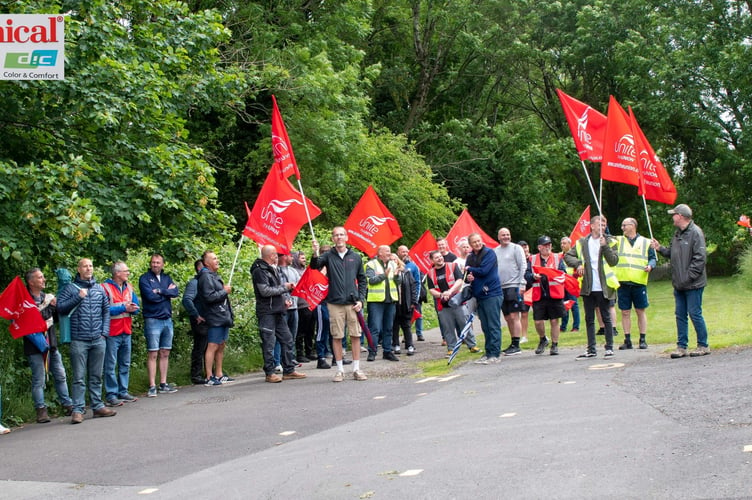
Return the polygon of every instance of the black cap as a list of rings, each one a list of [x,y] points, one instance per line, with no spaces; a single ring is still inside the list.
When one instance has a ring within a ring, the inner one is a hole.
[[[552,244],[552,241],[550,237],[545,235],[538,238],[537,244],[539,245],[543,245]]]

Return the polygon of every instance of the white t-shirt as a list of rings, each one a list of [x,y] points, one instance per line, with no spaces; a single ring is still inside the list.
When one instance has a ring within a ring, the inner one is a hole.
[[[600,239],[591,238],[588,239],[588,253],[592,271],[592,284],[591,291],[604,291],[600,279]]]

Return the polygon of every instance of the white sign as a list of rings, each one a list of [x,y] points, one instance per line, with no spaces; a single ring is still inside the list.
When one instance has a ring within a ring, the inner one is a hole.
[[[64,80],[64,16],[55,14],[2,14],[0,18],[0,63],[2,67],[0,74],[0,80]]]

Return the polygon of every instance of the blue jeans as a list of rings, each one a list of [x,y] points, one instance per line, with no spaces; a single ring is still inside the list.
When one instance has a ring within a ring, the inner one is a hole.
[[[394,303],[372,302],[367,302],[368,318],[368,327],[371,332],[374,345],[368,349],[370,354],[376,354],[379,343],[383,344],[382,345],[384,355],[392,351],[392,331],[396,309]]]
[[[61,405],[66,406],[72,406],[72,402],[69,394],[65,369],[58,349],[48,351],[49,371],[54,381],[54,386],[58,396]],[[30,366],[32,375],[32,399],[35,408],[42,408],[46,407],[45,400],[45,370],[43,354],[34,354],[28,356]]]
[[[123,396],[128,393],[129,379],[131,360],[132,341],[131,335],[124,333],[116,336],[109,336],[105,337],[106,346],[104,364],[104,382],[106,397],[107,400]]]
[[[578,298],[567,292],[564,298],[565,301],[570,300],[574,300],[574,303],[570,311],[567,311],[563,317],[561,323],[561,331],[563,332],[567,329],[569,317],[571,313],[573,319],[573,323],[572,328],[579,330],[580,324],[580,314],[578,302]]]
[[[97,410],[105,406],[101,398],[102,388],[102,376],[106,345],[104,337],[89,341],[72,340],[70,344],[70,356],[72,373],[71,392],[74,412],[84,413],[86,391],[88,388],[91,410]]]
[[[285,318],[293,340],[293,351],[295,347],[295,341],[297,337],[298,323],[298,313],[297,309],[288,309],[285,313]],[[276,365],[280,365],[281,353],[281,346],[278,340],[275,344],[273,353]],[[303,353],[294,353],[293,358],[297,360],[298,355],[302,357]]]
[[[688,346],[688,315],[691,319],[697,336],[697,342],[698,346],[708,347],[708,334],[705,322],[702,313],[702,299],[704,288],[689,290],[674,290],[675,304],[675,312],[677,328],[677,346],[686,349]]]
[[[419,302],[416,308],[421,314],[421,316],[415,320],[415,327],[416,335],[421,336],[423,335],[423,325],[422,308],[423,304]]]
[[[501,308],[503,301],[503,296],[498,296],[477,300],[478,304],[477,309],[478,317],[481,323],[481,327],[485,337],[485,352],[487,357],[499,357],[501,353]]]
[[[324,303],[316,307],[317,322],[316,347],[317,357],[321,359],[325,358],[330,341],[330,329],[329,312],[327,307]]]

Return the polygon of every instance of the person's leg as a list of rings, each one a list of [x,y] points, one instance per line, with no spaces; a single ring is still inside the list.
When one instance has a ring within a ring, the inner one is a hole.
[[[105,393],[106,400],[112,400],[116,398],[118,394],[118,379],[116,373],[116,369],[119,341],[119,336],[105,336],[105,353],[103,373]]]
[[[383,349],[383,354],[392,353],[393,351],[393,337],[392,332],[396,310],[396,305],[393,303],[384,303],[383,314],[381,326]]]
[[[487,358],[498,358],[501,353],[501,308],[502,296],[490,297],[482,300],[478,300],[478,313],[485,339],[485,350]]]
[[[102,336],[98,339],[90,342],[87,361],[87,370],[89,398],[92,410],[97,410],[105,406],[101,398],[102,392],[102,376],[106,343]]]
[[[612,313],[614,309],[609,300],[604,296],[603,292],[594,292],[599,310],[604,323],[605,335],[605,351],[613,350],[613,343],[614,331],[612,319],[613,319]]]
[[[369,358],[375,357],[377,353],[379,344],[382,343],[382,334],[381,330],[383,323],[383,318],[384,308],[382,303],[372,302],[367,302],[367,313],[368,311],[367,324],[373,340],[373,346],[369,346]],[[389,342],[383,342],[382,348],[384,352],[387,352],[386,345],[384,344],[391,343],[391,331],[390,329]],[[388,351],[391,351],[391,346],[390,344]]]
[[[168,375],[169,361],[170,352],[172,348],[173,336],[173,324],[171,319],[163,320],[163,324],[160,337],[159,365],[160,375],[160,384],[166,384]]]
[[[221,343],[217,344],[217,348],[214,355],[215,363],[215,373],[217,378],[222,378],[224,374],[223,369],[223,361],[226,342]]]
[[[276,366],[273,353],[276,340],[274,326],[275,328],[275,319],[273,314],[265,314],[258,316],[260,339],[264,364],[263,368],[266,375],[274,374]]]
[[[702,299],[704,288],[687,291],[687,311],[697,335],[697,346],[708,347],[708,334],[706,324],[702,312]]]
[[[69,354],[70,358],[72,376],[71,387],[71,395],[74,407],[73,411],[77,413],[83,414],[85,405],[85,400],[86,384],[84,378],[86,373],[87,353],[87,347],[85,341],[72,340],[70,344]]]
[[[574,296],[574,303],[571,309],[572,317],[573,320],[572,331],[579,331],[580,325],[580,311],[578,298]]]
[[[35,409],[46,408],[45,399],[45,369],[43,355],[41,354],[28,355],[28,359],[31,370],[31,389],[32,401]]]
[[[53,349],[48,354],[48,358],[49,372],[52,376],[54,382],[54,386],[61,405],[69,411],[72,404],[67,383],[67,378],[65,369],[59,349]]]
[[[686,291],[674,289],[675,305],[675,313],[677,329],[677,346],[680,348],[687,349],[688,345],[688,303]]]
[[[132,347],[132,342],[131,335],[121,334],[117,353],[118,375],[118,396],[128,394],[129,380],[131,361]]]
[[[582,296],[585,313],[585,317],[587,338],[587,351],[591,353],[596,353],[596,336],[595,327],[596,305],[596,299],[591,295]]]
[[[295,371],[296,364],[294,363],[293,344],[292,332],[288,329],[288,324],[285,318],[279,315],[275,315],[277,316],[275,323],[275,336],[277,341],[281,347],[281,362],[283,369],[283,374],[288,374]]]
[[[209,381],[215,375],[214,368],[214,363],[216,352],[218,348],[218,344],[213,342],[207,342],[207,347],[205,353],[205,359],[204,363],[206,372],[206,380]]]
[[[154,318],[144,318],[144,333],[147,349],[147,358],[146,363],[149,388],[156,387],[156,380],[157,360],[159,352],[159,344],[161,333],[161,328],[158,320]]]
[[[451,308],[446,307],[437,312],[440,330],[443,338],[447,344],[447,349],[451,351],[457,343],[455,324],[452,318],[453,314]]]

